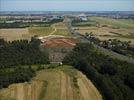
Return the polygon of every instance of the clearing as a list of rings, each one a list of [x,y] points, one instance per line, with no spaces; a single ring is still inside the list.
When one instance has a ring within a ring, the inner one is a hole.
[[[45,42],[41,44],[41,47],[48,51],[49,53],[49,58],[51,62],[61,62],[64,58],[66,55],[67,54],[69,53],[76,44],[77,42],[78,41],[72,38],[58,37],[53,38],[55,37],[52,38],[48,37],[47,38],[43,38],[45,39],[41,40]]]

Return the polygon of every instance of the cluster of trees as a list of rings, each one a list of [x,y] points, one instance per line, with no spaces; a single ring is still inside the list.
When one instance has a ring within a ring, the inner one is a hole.
[[[26,23],[21,22],[7,23],[0,23],[0,28],[24,28],[29,27],[35,25],[43,27],[41,26],[45,27],[48,27],[53,24],[56,23],[61,22],[64,20],[62,19],[54,19],[48,22],[24,22]]]
[[[7,68],[9,69],[1,68],[0,71],[0,89],[3,88],[9,87],[7,86],[13,83],[18,83],[27,81],[31,81],[30,80],[34,75],[35,77],[35,72],[31,67],[30,65],[28,68],[25,68],[16,66],[13,67],[15,68]]]
[[[0,28],[24,28],[30,26],[28,24],[16,23],[0,23]]]
[[[103,54],[93,47],[93,45],[88,43],[78,43],[70,53],[64,58],[63,62],[64,64],[68,64],[73,66],[84,73],[94,84],[99,90],[101,93],[104,99],[105,100],[133,100],[134,96],[133,93],[134,95],[134,64],[132,64],[125,62],[121,61],[117,59],[110,58],[109,56]]]
[[[101,41],[92,34],[92,32],[88,33],[85,33],[84,37],[91,42],[96,43],[94,44],[99,44]]]
[[[123,42],[119,40],[115,39],[111,39],[104,41],[99,45],[101,46],[108,49],[112,49],[111,50],[116,52],[127,56],[134,57],[134,46],[130,45],[130,42]]]
[[[48,53],[44,50],[46,49],[41,50],[40,47],[40,40],[39,40],[34,37],[30,39],[32,40],[31,41],[25,40],[19,40],[11,42],[7,42],[2,39],[0,39],[0,88],[4,88],[13,83],[16,83],[28,81],[35,75],[35,69],[34,71],[31,67],[31,65],[37,64],[35,65],[48,64],[49,64],[49,60]],[[36,69],[39,70],[43,69],[43,66],[40,66]],[[25,67],[28,66],[30,67]]]
[[[60,19],[53,19],[45,23],[49,24],[52,24],[60,22],[63,22],[63,18],[58,18]]]
[[[38,64],[42,64],[49,63],[49,59],[48,54],[45,50],[43,51],[40,50],[40,40],[37,39],[33,37],[32,39],[31,37],[31,41],[25,40],[19,40],[11,42],[7,42],[2,39],[0,39],[0,68],[4,67],[8,67],[20,65],[27,65]]]
[[[98,26],[99,23],[95,21],[92,20],[88,21],[83,21],[79,19],[75,19],[73,20],[72,21],[72,26],[82,26],[80,27],[89,26]]]

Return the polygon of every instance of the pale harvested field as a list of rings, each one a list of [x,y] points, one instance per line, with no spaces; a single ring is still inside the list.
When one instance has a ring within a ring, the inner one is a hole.
[[[102,100],[102,98],[100,94],[94,85],[93,85],[91,81],[87,79],[87,77],[80,72],[78,72],[79,77],[78,78],[78,83],[81,95],[82,96],[84,100]]]
[[[22,39],[29,39],[30,37],[29,32],[27,28],[16,28],[14,29],[0,29],[0,37],[6,39],[4,40],[10,41]]]
[[[98,91],[97,90],[94,86],[83,74],[78,71],[77,73],[78,73],[77,77],[78,83],[77,83],[79,87],[78,90],[80,92],[76,92],[76,88],[73,87],[72,82],[71,76],[70,76],[66,74],[63,71],[51,69],[49,70],[43,70],[39,72],[35,78],[34,77],[30,83],[22,83],[10,85],[8,88],[0,90],[0,100],[79,100],[102,100],[102,98]],[[47,85],[45,86],[43,85],[45,81],[46,83],[47,81]],[[77,99],[75,98],[76,96],[77,94]]]
[[[75,31],[80,33],[82,34],[93,32],[91,33],[102,40],[111,39],[118,39],[122,41],[131,41],[133,45],[134,40],[133,35],[134,37],[134,20],[132,19],[115,19],[100,17],[89,17],[88,23],[92,22],[90,23],[92,24],[94,22],[98,23],[97,24],[89,26],[88,25],[86,26],[81,26],[83,27],[80,26],[74,27]],[[84,23],[83,21],[82,25]]]
[[[75,27],[77,33],[78,32],[82,34],[85,34],[87,32],[88,33],[93,32],[91,33],[97,36],[102,35],[102,36],[105,35],[117,36],[117,35],[110,32],[113,32],[118,33],[124,35],[128,35],[129,31],[125,29],[114,29],[107,27],[95,27],[91,26],[93,27]]]

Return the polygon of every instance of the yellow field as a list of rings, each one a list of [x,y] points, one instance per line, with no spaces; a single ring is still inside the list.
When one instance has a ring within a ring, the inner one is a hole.
[[[15,29],[0,29],[0,37],[6,39],[4,40],[11,41],[21,39],[29,39],[30,37],[29,32],[27,28],[17,28]]]
[[[114,36],[112,35],[117,36],[117,35],[110,32],[112,32],[119,33],[125,35],[129,34],[129,31],[124,29],[113,29],[109,27],[96,27],[90,26],[92,27],[73,27],[77,30],[76,31],[81,33],[84,34],[87,32],[90,33],[91,32],[95,35],[97,36],[102,35],[111,35]]]
[[[8,88],[0,90],[0,100],[102,100],[102,98],[98,91],[91,82],[91,81],[88,80],[85,75],[76,70],[71,69],[69,72],[65,72],[69,69],[63,69],[63,65],[61,69],[48,69],[40,71],[35,78],[34,77],[30,83],[21,83],[10,85]],[[78,86],[77,88],[74,84],[73,78],[76,77],[77,80],[75,84],[79,85]],[[70,75],[73,74],[74,72],[75,74],[74,76]],[[72,73],[71,74],[67,74],[70,73]]]

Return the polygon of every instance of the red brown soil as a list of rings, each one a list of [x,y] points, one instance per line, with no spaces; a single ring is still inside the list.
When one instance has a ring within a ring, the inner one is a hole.
[[[71,47],[75,46],[75,45],[77,41],[73,39],[67,38],[53,38],[49,39],[43,39],[44,42],[41,44],[41,46],[46,47]]]

